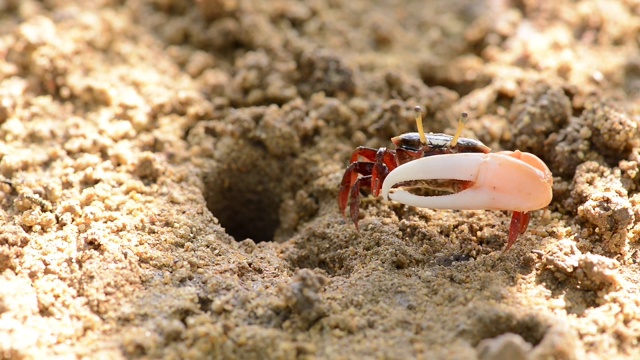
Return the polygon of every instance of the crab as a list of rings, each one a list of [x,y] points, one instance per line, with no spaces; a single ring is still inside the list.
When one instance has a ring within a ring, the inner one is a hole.
[[[504,151],[492,153],[490,149],[478,140],[460,137],[467,117],[466,112],[460,117],[455,135],[424,133],[422,126],[422,112],[420,107],[415,107],[418,132],[405,133],[391,139],[396,148],[392,150],[385,148],[376,149],[360,146],[352,154],[350,164],[343,175],[338,198],[339,207],[344,217],[348,205],[351,219],[358,230],[360,191],[369,190],[374,197],[378,196],[412,206],[437,209],[474,210],[506,210],[513,211],[505,251],[509,250],[528,226],[531,212],[546,207],[552,199],[552,174],[544,162],[533,154],[519,151]],[[446,195],[421,196],[420,190],[430,189]]]

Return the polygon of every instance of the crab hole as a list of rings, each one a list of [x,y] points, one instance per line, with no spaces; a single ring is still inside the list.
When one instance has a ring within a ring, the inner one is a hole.
[[[264,147],[242,139],[234,139],[227,137],[219,140],[228,144],[220,144],[219,148],[224,150],[216,156],[218,164],[210,173],[205,176],[205,196],[208,208],[219,221],[222,227],[238,242],[248,238],[256,242],[272,241],[280,223],[279,210],[282,200],[282,163],[268,154]]]

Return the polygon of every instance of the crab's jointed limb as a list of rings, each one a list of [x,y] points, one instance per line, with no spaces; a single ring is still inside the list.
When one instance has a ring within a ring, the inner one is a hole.
[[[532,154],[518,151],[512,152],[507,151],[495,153],[470,153],[448,154],[417,159],[400,166],[386,176],[381,191],[382,197],[413,206],[438,209],[477,210],[509,210],[513,212],[506,252],[515,242],[518,236],[526,230],[529,220],[529,212],[546,207],[552,199],[552,174],[542,160]],[[439,196],[418,196],[400,188],[391,193],[392,187],[419,181],[446,180],[454,183],[458,182],[463,190],[452,194]]]
[[[350,165],[347,168],[342,178],[338,199],[339,207],[343,215],[348,204],[351,218],[357,229],[358,225],[357,219],[359,215],[359,196],[360,189],[370,189],[374,197],[378,196],[382,186],[382,182],[389,172],[396,168],[395,152],[385,149],[387,148],[374,149],[360,146],[356,149],[352,156]],[[359,161],[360,157],[368,161]]]

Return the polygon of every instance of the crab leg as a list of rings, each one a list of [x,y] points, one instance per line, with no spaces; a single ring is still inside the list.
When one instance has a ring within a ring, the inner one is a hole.
[[[349,205],[351,218],[358,229],[359,197],[361,188],[370,188],[374,197],[378,196],[384,180],[388,173],[396,167],[395,153],[384,148],[375,149],[364,147],[358,147],[353,153],[351,159],[351,163],[347,168],[342,179],[338,198],[338,202],[341,213],[344,215],[347,205]],[[361,157],[369,161],[358,161]]]
[[[507,245],[504,251],[506,252],[516,241],[518,236],[524,233],[528,226],[530,218],[530,212],[524,212],[514,211],[511,219],[509,231],[509,235]]]
[[[358,178],[351,188],[349,195],[349,199],[350,217],[356,228],[356,230],[359,230],[358,222],[359,216],[359,207],[360,203],[359,196],[359,192],[360,188],[365,187],[371,187],[372,176],[370,175]]]
[[[344,215],[345,210],[349,201],[349,197],[351,193],[353,193],[352,187],[357,184],[358,174],[371,174],[375,164],[371,162],[354,162],[348,167],[343,176],[339,193],[339,199],[338,199],[340,211]],[[360,194],[356,191],[353,196],[357,196]]]

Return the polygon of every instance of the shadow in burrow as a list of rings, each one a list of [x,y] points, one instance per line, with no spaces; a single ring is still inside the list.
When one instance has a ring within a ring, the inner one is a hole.
[[[198,123],[189,133],[189,141],[206,165],[203,167],[204,195],[208,208],[228,234],[238,241],[250,239],[257,243],[266,241],[283,242],[291,238],[300,227],[314,216],[318,209],[318,200],[312,183],[319,176],[316,170],[320,168],[317,157],[309,155],[314,153],[313,144],[305,144],[304,150],[297,131],[279,107],[255,107],[234,111],[222,121],[211,121]]]

